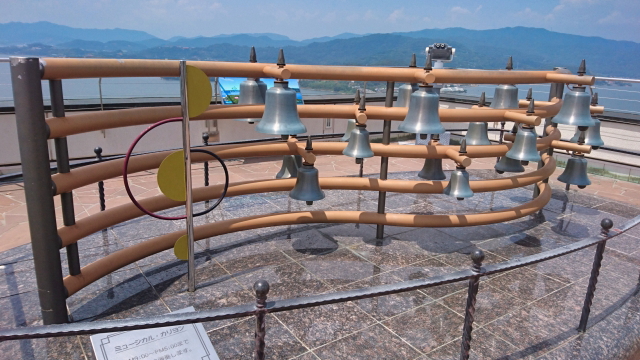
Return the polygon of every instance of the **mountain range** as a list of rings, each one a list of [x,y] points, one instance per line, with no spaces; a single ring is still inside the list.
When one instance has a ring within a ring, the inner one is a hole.
[[[640,55],[640,44],[629,41],[620,41],[560,33],[538,28],[515,27],[487,30],[472,30],[461,28],[432,29],[384,34],[359,34],[347,33],[298,41],[279,34],[269,33],[225,34],[209,37],[175,37],[168,40],[161,39],[142,31],[119,29],[78,29],[46,22],[28,23],[13,23],[0,24],[0,54],[25,54],[41,56],[92,57],[210,60],[227,61],[247,61],[250,47],[255,45],[260,62],[275,62],[279,48],[284,48],[287,62],[305,64],[407,66],[412,53],[424,55],[425,47],[436,42],[445,42],[456,48],[456,57],[449,66],[461,68],[496,69],[503,68],[508,56],[513,56],[515,69],[550,69],[556,66],[566,67],[575,72],[581,59],[586,59],[589,73],[596,75],[640,78],[640,69],[635,61]]]

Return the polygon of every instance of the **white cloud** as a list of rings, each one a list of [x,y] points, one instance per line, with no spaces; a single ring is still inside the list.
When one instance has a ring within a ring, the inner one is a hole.
[[[393,11],[389,16],[387,20],[394,23],[404,18],[405,17],[404,12],[404,8],[400,8]]]
[[[451,8],[450,12],[454,14],[462,15],[471,14],[471,11],[465,8],[459,6],[455,6]]]

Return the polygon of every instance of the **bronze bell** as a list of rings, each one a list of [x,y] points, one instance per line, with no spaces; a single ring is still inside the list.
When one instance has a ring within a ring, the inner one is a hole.
[[[517,173],[524,172],[525,169],[520,160],[511,159],[503,155],[494,167],[497,173],[501,174],[505,172],[512,172]]]
[[[451,173],[451,177],[449,182],[443,193],[450,196],[457,198],[458,200],[462,200],[473,196],[473,192],[470,187],[469,180],[469,175],[465,168],[461,166],[457,166],[455,170]]]
[[[516,134],[514,142],[510,150],[506,153],[506,157],[516,160],[523,161],[537,161],[542,160],[537,149],[537,135],[534,127],[526,125],[519,128]]]
[[[422,170],[418,173],[418,177],[429,180],[443,180],[447,178],[442,168],[442,159],[426,159]]]
[[[291,135],[305,133],[307,130],[305,126],[301,121],[297,111],[297,105],[296,92],[288,87],[288,81],[275,81],[273,87],[267,90],[266,95],[265,108],[262,119],[256,127],[256,130],[261,133],[280,135]]]
[[[470,122],[465,137],[468,145],[492,145],[488,137],[488,124],[485,122]]]
[[[319,174],[317,169],[311,164],[304,163],[298,170],[298,174],[295,186],[290,192],[289,195],[292,199],[306,201],[308,205],[312,205],[313,201],[324,199],[325,195],[321,189],[319,183]]]
[[[507,85],[498,85],[495,90],[493,100],[491,103],[491,108],[498,109],[515,109],[519,108],[518,92],[518,88],[514,85],[505,84]]]
[[[366,129],[366,125],[362,125],[358,124],[352,132],[351,132],[348,145],[343,151],[343,155],[344,155],[358,159],[369,158],[374,156],[370,143],[369,138],[369,133]]]
[[[574,155],[568,159],[566,167],[562,174],[558,177],[558,181],[571,185],[577,185],[579,189],[584,189],[586,186],[591,184],[587,174],[587,160],[583,156],[579,155]]]
[[[295,177],[297,178],[298,168],[302,166],[302,157],[299,155],[284,155],[283,158],[282,166],[280,170],[276,175],[276,179],[285,179]]]
[[[411,98],[407,114],[405,118],[397,129],[404,132],[419,134],[440,134],[446,132],[440,121],[438,110],[439,110],[439,96],[431,85],[420,85],[419,90],[411,94]]]
[[[569,125],[581,127],[589,127],[595,125],[595,120],[591,117],[590,108],[590,95],[585,92],[585,86],[574,86],[572,90],[565,95],[562,106],[558,114],[552,118],[552,122],[558,124]]]
[[[267,88],[267,85],[259,79],[248,78],[248,79],[240,83],[240,88],[238,102],[239,105],[256,105],[265,104],[265,100]],[[252,123],[260,121],[260,118],[246,118],[241,119],[236,119],[236,121],[241,121],[245,122]]]

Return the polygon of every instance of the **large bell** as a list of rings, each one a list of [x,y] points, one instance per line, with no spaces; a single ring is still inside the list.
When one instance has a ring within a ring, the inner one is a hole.
[[[299,155],[284,155],[283,158],[282,166],[280,170],[276,175],[276,179],[285,179],[295,177],[297,178],[298,168],[302,166],[302,157]]]
[[[418,90],[411,94],[409,106],[407,114],[405,118],[397,129],[404,132],[419,134],[440,134],[445,132],[445,128],[441,124],[438,111],[439,107],[439,96],[433,87],[429,85],[420,85]]]
[[[239,95],[238,104],[243,105],[254,105],[265,104],[265,100],[267,88],[267,85],[259,79],[248,78],[248,79],[240,83],[240,91]],[[260,121],[260,118],[244,118],[235,120],[252,123]]]
[[[466,141],[468,145],[492,145],[488,137],[488,124],[485,122],[470,122],[465,137]]]
[[[558,177],[558,181],[571,185],[576,185],[582,189],[591,184],[591,182],[587,175],[587,161],[584,157],[580,156],[574,156],[568,159],[566,167],[562,174]]]
[[[393,107],[407,107],[409,106],[411,94],[419,89],[418,83],[405,83],[398,88],[398,94],[397,99]]]
[[[260,133],[280,135],[291,135],[305,133],[307,130],[305,126],[301,121],[297,111],[297,105],[296,92],[288,87],[288,81],[275,81],[273,87],[267,90],[265,101],[265,108],[263,116],[256,129]]]
[[[595,126],[595,120],[591,117],[590,108],[590,103],[591,99],[590,95],[585,92],[585,86],[574,86],[572,90],[565,95],[562,106],[558,114],[551,119],[553,123],[576,126],[583,127]]]
[[[516,160],[523,161],[537,161],[542,160],[537,149],[537,135],[534,128],[529,126],[522,126],[517,131],[514,142],[510,150],[506,153],[506,157]]]
[[[491,103],[491,108],[498,109],[516,109],[519,107],[518,92],[518,88],[514,85],[504,84],[506,85],[498,85],[495,89],[493,100]]]
[[[347,128],[344,135],[341,139],[342,142],[348,141],[350,139],[350,135],[353,130],[355,129],[356,125],[356,120],[354,119],[348,119]]]
[[[355,128],[351,133],[347,147],[343,151],[343,155],[344,155],[358,159],[369,158],[374,156],[370,143],[369,138],[369,133],[366,129],[366,126],[358,124]]]
[[[447,186],[444,190],[443,194],[455,197],[459,200],[462,200],[473,196],[473,192],[470,187],[469,180],[469,175],[465,168],[458,166],[451,174],[450,180]]]
[[[511,172],[518,173],[526,171],[523,165],[522,165],[520,160],[515,160],[504,156],[503,155],[493,168],[500,174],[507,172]]]
[[[429,180],[442,180],[446,179],[446,175],[443,171],[442,164],[442,159],[425,159],[424,165],[421,171],[418,173],[418,177]]]
[[[595,125],[589,126],[585,132],[585,137],[584,144],[589,145],[593,147],[593,149],[597,149],[605,144],[601,136],[600,132],[601,126],[601,121],[594,118],[595,122]],[[570,140],[570,142],[577,143],[581,132],[578,128],[573,136]]]
[[[313,201],[324,199],[325,195],[321,189],[319,183],[319,179],[318,170],[313,165],[304,163],[298,170],[298,174],[295,186],[290,192],[289,195],[292,199],[304,201],[311,205]]]

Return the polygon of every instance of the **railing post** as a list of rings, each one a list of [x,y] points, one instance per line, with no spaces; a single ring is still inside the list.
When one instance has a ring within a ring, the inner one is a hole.
[[[471,335],[473,326],[475,310],[476,298],[478,292],[482,262],[485,257],[483,251],[478,249],[471,254],[471,258],[473,262],[471,270],[476,276],[469,279],[467,303],[466,302],[465,316],[463,328],[463,333],[461,343],[461,347],[460,360],[469,360],[470,347],[472,337]]]
[[[41,67],[39,58],[12,57],[10,61],[11,75],[17,130],[23,174],[31,241],[37,285],[43,322],[45,325],[69,322],[66,306],[66,291],[63,281],[60,257],[61,240],[58,236],[52,188],[54,184],[51,178],[49,151],[47,142],[49,131],[45,120],[41,81]]]
[[[49,85],[52,115],[54,117],[65,117],[62,80],[50,80]],[[54,140],[58,173],[69,173],[70,169],[68,147],[66,136]],[[69,192],[60,194],[63,219],[64,226],[71,226],[75,225],[75,217],[73,199],[73,192]],[[74,243],[66,247],[67,259],[70,275],[79,275],[81,272],[78,247],[78,243]]]
[[[204,161],[204,186],[209,186],[209,166],[208,161]],[[208,146],[209,135],[207,131],[202,134],[203,144],[206,146]],[[209,204],[209,200],[205,200],[205,204],[208,208]]]
[[[581,316],[580,322],[577,330],[580,332],[585,332],[590,314],[592,302],[594,297],[599,274],[606,244],[606,239],[608,236],[609,231],[613,226],[613,221],[607,218],[606,218],[601,221],[601,231],[600,236],[605,239],[597,244],[596,251],[594,258],[591,274]]]
[[[393,107],[393,102],[394,82],[388,81],[386,87],[385,107]],[[382,144],[387,146],[390,142],[391,122],[390,120],[384,120],[383,125],[383,131]],[[380,178],[382,180],[386,180],[388,172],[388,157],[381,157]],[[386,196],[386,191],[380,191],[378,199],[378,213],[383,214],[385,213]],[[384,236],[384,225],[378,224],[377,227],[377,231],[376,235],[377,239],[382,239]],[[365,97],[366,95],[366,87],[365,89]]]
[[[256,326],[255,337],[254,360],[265,360],[265,341],[266,329],[265,318],[267,310],[265,309],[266,305],[267,295],[270,289],[269,284],[266,280],[260,280],[255,282],[253,288],[256,295]]]
[[[105,199],[104,182],[99,180],[98,185],[99,197],[100,209],[101,211],[105,211],[106,207]],[[101,147],[96,147],[95,149],[94,147],[94,152],[99,163],[102,161],[102,151],[103,151]]]

